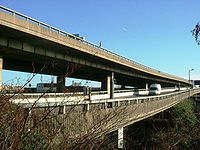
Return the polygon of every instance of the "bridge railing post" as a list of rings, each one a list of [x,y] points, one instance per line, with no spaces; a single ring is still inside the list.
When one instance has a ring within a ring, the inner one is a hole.
[[[66,105],[63,105],[63,113],[65,116],[66,112]]]

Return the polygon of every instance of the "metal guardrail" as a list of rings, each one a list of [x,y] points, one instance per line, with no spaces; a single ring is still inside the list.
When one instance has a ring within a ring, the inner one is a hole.
[[[184,79],[173,75],[168,74],[157,70],[146,66],[129,59],[120,55],[109,50],[101,47],[97,45],[83,39],[74,35],[59,29],[47,24],[30,17],[29,17],[18,12],[0,5],[0,9],[4,11],[4,12],[8,12],[12,14],[13,16],[17,16],[33,23],[38,24],[36,25],[41,26],[58,33],[59,34],[64,35],[66,36],[82,42],[93,47],[106,52],[110,54],[115,56],[132,63],[138,65],[140,67],[148,70],[151,71],[168,76],[172,77],[170,78],[174,78],[182,80]]]

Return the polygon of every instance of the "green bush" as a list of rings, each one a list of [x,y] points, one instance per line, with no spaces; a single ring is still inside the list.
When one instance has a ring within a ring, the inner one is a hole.
[[[196,116],[194,112],[194,102],[192,100],[188,99],[189,100],[185,100],[176,105],[172,108],[171,109],[171,115],[170,115],[173,122],[176,127],[176,128],[181,127],[187,126],[189,128],[195,127],[194,126],[197,122],[198,121]]]
[[[43,149],[47,149],[47,145],[44,137],[38,130],[33,131],[35,132],[30,133],[26,136],[22,138],[22,150],[30,150]]]

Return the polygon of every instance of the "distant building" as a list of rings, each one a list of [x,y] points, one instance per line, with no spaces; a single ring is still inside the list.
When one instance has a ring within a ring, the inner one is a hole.
[[[56,92],[57,86],[57,84],[55,83],[38,83],[36,88],[35,89],[33,88],[25,88],[25,91],[28,92],[32,93],[36,92],[38,93],[49,92],[47,93],[52,92]],[[70,86],[66,86],[63,92],[85,92],[85,89],[89,87],[85,86],[82,86],[80,82],[78,82],[72,81],[72,85]],[[97,87],[91,87],[93,88],[89,88],[93,91],[98,91],[101,89]]]
[[[36,90],[38,93],[47,92],[56,92],[56,90],[57,84],[53,83],[38,83],[36,89]]]
[[[72,81],[72,85],[70,86],[77,86],[75,87],[80,86],[81,86],[81,83],[79,82]]]

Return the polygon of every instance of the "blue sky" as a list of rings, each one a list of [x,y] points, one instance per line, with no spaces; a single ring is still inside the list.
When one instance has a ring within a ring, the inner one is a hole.
[[[196,69],[191,74],[191,79],[200,79],[200,64],[199,60],[200,52],[200,47],[195,42],[190,32],[200,20],[200,0],[98,0],[100,1],[88,0],[36,0],[32,1],[24,0],[0,0],[0,5],[7,7],[63,30],[70,33],[78,33],[89,41],[93,43],[97,44],[101,41],[104,48],[140,63],[158,70],[181,77],[188,78],[188,70],[192,68]],[[3,75],[4,80],[8,80],[19,77],[24,81],[27,75],[5,71],[4,70]],[[50,80],[51,77],[42,76],[43,80]],[[33,81],[35,82],[41,79],[40,75]]]

